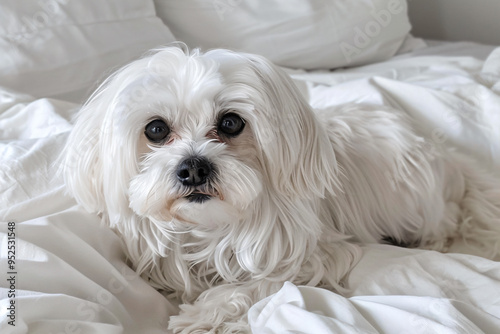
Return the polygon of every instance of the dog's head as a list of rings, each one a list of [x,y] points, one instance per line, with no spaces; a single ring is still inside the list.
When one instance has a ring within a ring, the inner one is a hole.
[[[323,196],[326,189],[332,190],[335,177],[335,157],[325,132],[308,105],[287,75],[262,57],[223,50],[214,50],[203,54],[196,50],[188,53],[177,47],[169,47],[155,51],[144,58],[131,63],[113,75],[97,90],[79,113],[74,129],[68,140],[65,159],[65,180],[72,194],[88,211],[107,213],[112,223],[132,214],[156,221],[215,226],[238,223],[262,200],[301,198],[305,200]]]

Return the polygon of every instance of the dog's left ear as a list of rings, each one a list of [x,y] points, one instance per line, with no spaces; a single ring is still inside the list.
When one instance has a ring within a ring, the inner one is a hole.
[[[312,109],[288,75],[263,57],[252,55],[247,55],[253,69],[262,83],[262,88],[260,93],[267,101],[261,105],[256,107],[255,113],[262,113],[258,120],[263,123],[253,128],[262,149],[264,162],[270,182],[279,191],[288,195],[295,195],[300,197],[323,196],[325,191],[334,192],[338,191],[337,166],[334,151],[324,127],[318,120]]]

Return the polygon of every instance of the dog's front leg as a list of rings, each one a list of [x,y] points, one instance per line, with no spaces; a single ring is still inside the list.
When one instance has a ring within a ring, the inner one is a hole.
[[[180,315],[170,317],[169,328],[176,334],[186,334],[211,333],[218,334],[241,333],[251,333],[247,318],[247,313],[250,307],[260,300],[278,291],[284,283],[269,282],[267,281],[256,281],[253,282],[219,285],[205,291],[200,295],[194,304],[184,304],[180,306],[181,310]]]

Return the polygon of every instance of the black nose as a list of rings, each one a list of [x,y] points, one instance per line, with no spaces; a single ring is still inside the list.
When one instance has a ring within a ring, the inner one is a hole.
[[[178,180],[182,182],[183,185],[190,186],[195,186],[199,185],[204,184],[212,172],[212,168],[209,161],[203,158],[192,157],[185,160],[180,163],[177,169],[177,176]]]

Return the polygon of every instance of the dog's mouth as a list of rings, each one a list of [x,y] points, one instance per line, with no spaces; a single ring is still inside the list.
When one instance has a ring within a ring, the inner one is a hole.
[[[198,203],[200,204],[217,197],[223,200],[223,196],[216,190],[214,189],[210,191],[207,191],[195,190],[188,194],[183,198],[185,198],[191,203]]]
[[[192,193],[188,195],[185,197],[189,202],[194,203],[200,203],[200,204],[205,202],[212,198],[213,196],[209,194],[198,192],[192,192]]]

